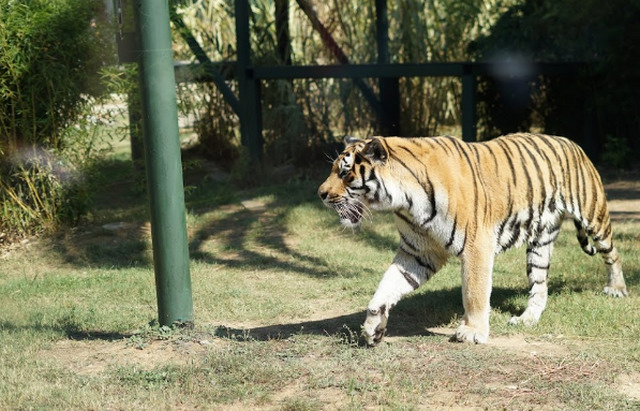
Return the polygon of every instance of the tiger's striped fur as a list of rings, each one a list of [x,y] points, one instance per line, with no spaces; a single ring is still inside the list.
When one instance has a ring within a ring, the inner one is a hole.
[[[393,210],[400,237],[399,250],[383,277],[368,307],[363,332],[370,346],[378,343],[384,336],[389,312],[401,298],[428,280],[454,255],[462,260],[462,291],[464,315],[455,336],[456,341],[486,343],[489,333],[490,298],[494,255],[512,247],[527,244],[527,273],[531,289],[527,307],[522,315],[511,319],[511,323],[535,324],[544,310],[547,300],[547,274],[554,245],[564,217],[574,219],[580,246],[588,255],[601,254],[608,269],[608,283],[603,292],[616,297],[627,296],[620,258],[612,242],[611,225],[605,195],[599,174],[581,149],[567,138],[522,133],[505,136],[483,143],[466,143],[451,137],[414,138],[376,137],[362,140],[347,138],[345,149],[334,162],[330,175],[317,191],[324,203],[337,211],[344,225],[357,225],[368,209]]]

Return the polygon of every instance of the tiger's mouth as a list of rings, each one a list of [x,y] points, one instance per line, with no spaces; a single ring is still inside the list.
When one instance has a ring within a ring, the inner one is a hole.
[[[354,226],[359,224],[362,218],[364,211],[364,205],[357,203],[341,203],[334,206],[335,209],[339,215],[342,224],[348,226]]]

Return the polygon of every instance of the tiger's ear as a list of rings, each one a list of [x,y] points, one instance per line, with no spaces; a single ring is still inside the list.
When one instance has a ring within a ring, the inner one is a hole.
[[[374,138],[366,144],[362,151],[365,156],[374,162],[382,164],[386,163],[388,157],[388,153],[385,147],[380,138]]]
[[[346,148],[347,148],[361,141],[363,141],[362,140],[356,137],[350,136],[345,136],[343,140],[345,147]]]

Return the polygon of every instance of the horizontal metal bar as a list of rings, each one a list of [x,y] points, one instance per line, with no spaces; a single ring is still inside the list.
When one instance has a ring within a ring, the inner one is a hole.
[[[432,63],[428,64],[359,64],[337,65],[303,66],[286,66],[254,67],[253,70],[255,78],[262,79],[310,78],[369,78],[392,77],[404,77],[459,76],[463,74],[462,70],[463,64],[459,63]]]
[[[465,74],[471,74],[479,76],[517,76],[524,67],[526,75],[570,75],[585,67],[586,63],[534,63],[523,66],[511,66],[507,63],[465,62],[450,62],[452,63],[378,64],[320,65],[310,66],[266,66],[249,68],[251,77],[260,80],[269,79],[336,78],[386,78],[409,77],[459,77]],[[180,82],[194,82],[211,81],[211,76],[205,65],[198,63],[176,64],[176,79]],[[235,61],[211,63],[229,80],[234,78],[237,64]]]
[[[228,81],[234,79],[236,75],[237,63],[233,61],[226,62],[197,63],[174,62],[174,66],[176,81],[178,83],[201,82],[209,82],[213,81],[213,76],[221,77]]]
[[[529,64],[511,63],[458,62],[448,63],[400,64],[364,64],[305,66],[274,66],[252,67],[253,75],[256,79],[322,78],[370,78],[393,77],[459,77],[465,74],[471,74],[487,76],[507,76],[516,77],[522,75],[565,75],[574,73],[580,68],[585,66],[581,63],[533,63]]]

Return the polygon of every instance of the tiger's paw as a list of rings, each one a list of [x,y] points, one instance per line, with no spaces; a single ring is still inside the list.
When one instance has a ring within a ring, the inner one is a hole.
[[[476,328],[465,325],[460,325],[456,331],[456,334],[452,337],[452,341],[456,342],[460,342],[480,344],[485,344],[488,340],[488,331],[483,331]]]
[[[362,328],[362,333],[367,345],[371,347],[377,345],[383,338],[385,334],[388,317],[388,313],[384,304],[380,308],[376,309],[369,308],[367,311],[367,316],[364,324]]]
[[[519,316],[514,316],[508,321],[509,325],[523,325],[527,327],[531,327],[537,324],[541,315],[537,315],[532,314],[526,310],[523,314]]]
[[[626,288],[626,287],[619,288],[607,286],[608,287],[605,287],[603,291],[606,295],[619,298],[622,297],[626,297],[628,296],[628,292]]]
[[[507,324],[515,326],[518,325],[523,325],[527,327],[531,327],[537,324],[537,320],[533,318],[522,318],[525,316],[512,316]]]

